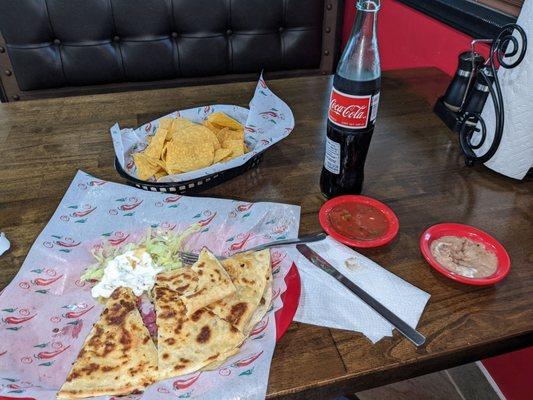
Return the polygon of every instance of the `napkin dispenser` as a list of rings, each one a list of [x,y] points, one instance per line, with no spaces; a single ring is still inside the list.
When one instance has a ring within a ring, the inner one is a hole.
[[[465,162],[468,166],[481,163],[505,175],[520,179],[524,177],[533,164],[533,119],[526,115],[516,116],[516,103],[532,104],[527,98],[532,95],[526,93],[524,98],[518,98],[523,85],[527,86],[527,78],[533,78],[533,57],[527,52],[528,34],[520,24],[505,25],[495,39],[476,39],[471,42],[471,49],[460,54],[456,73],[444,95],[437,100],[434,111],[450,129],[458,134],[460,147],[465,157]],[[490,50],[486,59],[476,50],[479,43],[490,43]],[[533,20],[533,13],[525,6],[521,14],[529,15],[529,20]],[[521,154],[520,165],[509,168],[517,159],[516,154]],[[531,74],[522,71],[531,69]],[[533,31],[533,24],[529,30]]]

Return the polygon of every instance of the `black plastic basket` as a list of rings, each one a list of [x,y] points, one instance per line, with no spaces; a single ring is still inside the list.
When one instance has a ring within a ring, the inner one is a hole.
[[[257,166],[263,157],[263,152],[255,155],[241,166],[235,167],[195,179],[179,182],[151,182],[138,179],[128,174],[122,167],[115,156],[115,168],[121,177],[125,178],[129,185],[145,190],[169,193],[188,194],[198,192],[215,186],[239,175]]]

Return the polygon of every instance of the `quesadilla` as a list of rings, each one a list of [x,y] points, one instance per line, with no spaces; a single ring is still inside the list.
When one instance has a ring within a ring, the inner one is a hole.
[[[272,280],[271,274],[267,282],[267,286],[258,306],[243,330],[243,335],[247,338],[256,325],[262,320],[270,308],[272,299]],[[213,370],[218,368],[224,364],[228,359],[238,353],[242,344],[238,345],[240,346],[221,354],[209,364],[202,368],[204,370]]]
[[[99,320],[93,327],[86,340],[64,383],[57,396],[60,399],[74,399],[104,395],[124,395],[143,390],[157,380],[157,351],[155,346],[136,306],[136,298],[131,289],[127,288],[117,288],[108,300]]]
[[[208,305],[220,300],[235,293],[236,289],[229,275],[215,256],[205,248],[200,252],[198,260],[190,269],[197,274],[198,282],[194,293],[183,296],[182,300],[189,316]]]
[[[272,302],[272,274],[270,273],[265,290],[261,299],[258,306],[247,324],[244,328],[243,333],[247,337],[254,328],[264,317],[269,310],[271,306]]]
[[[209,305],[208,308],[219,317],[230,323],[242,332],[256,310],[259,304],[271,275],[270,258],[270,253],[268,249],[257,252],[240,253],[222,261],[222,265],[228,273],[236,289],[235,293]]]
[[[199,274],[190,268],[186,267],[179,269],[171,270],[167,272],[162,272],[157,275],[155,281],[155,285],[159,287],[165,287],[174,291],[183,296],[192,295],[197,289],[199,278]]]
[[[262,320],[270,308],[272,299],[272,280],[270,279],[258,306],[243,330],[243,335],[247,338],[256,325]],[[221,354],[209,364],[202,368],[204,370],[215,370],[221,366],[231,357],[238,353],[240,350],[242,343],[233,349]]]
[[[268,311],[272,302],[272,280],[270,280],[260,301],[252,316],[244,328],[242,332],[245,338],[247,338],[256,325],[261,321]],[[240,351],[242,343],[241,343],[236,347],[221,354],[209,364],[201,369],[205,371],[211,371],[221,366],[231,357],[232,357]]]
[[[240,332],[229,323],[219,318],[212,312],[206,308],[200,308],[189,317],[186,308],[178,293],[164,287],[155,287],[155,304],[158,332],[158,353],[159,379],[165,379],[193,372],[212,362],[221,355],[239,346],[246,339]]]
[[[221,354],[216,358],[209,364],[208,364],[201,369],[204,371],[211,371],[216,369],[224,365],[229,358],[239,353],[240,349],[240,345],[238,346],[233,349]]]
[[[258,304],[254,308],[248,321],[243,326],[241,331],[245,337],[248,337],[253,328],[261,321],[268,311],[271,305],[272,297],[272,275],[270,265],[270,258],[267,263],[269,267],[263,269],[264,265],[260,268],[267,273],[266,279],[266,285]],[[203,368],[203,370],[213,370],[218,368],[224,364],[227,360],[229,358],[238,353],[241,345],[224,353],[219,355],[217,358]],[[238,254],[222,262],[224,266],[233,263],[231,259],[235,260],[242,256]],[[237,289],[237,293],[239,293],[239,287],[236,279],[235,281]],[[219,307],[214,307],[215,310],[219,311]],[[259,259],[263,259],[265,257],[260,255]],[[228,271],[233,270],[229,266]]]

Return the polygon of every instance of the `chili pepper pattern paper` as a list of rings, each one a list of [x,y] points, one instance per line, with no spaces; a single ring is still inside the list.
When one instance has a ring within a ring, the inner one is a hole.
[[[261,75],[257,84],[254,95],[249,104],[250,109],[232,105],[218,104],[176,111],[134,129],[128,128],[121,129],[118,124],[113,125],[110,129],[116,155],[120,164],[127,173],[137,178],[135,165],[132,157],[133,153],[141,151],[147,146],[147,137],[154,135],[161,119],[167,117],[182,117],[201,124],[211,113],[222,112],[242,123],[245,127],[245,142],[250,151],[243,155],[227,162],[215,164],[205,168],[185,173],[165,176],[159,179],[159,182],[180,182],[198,178],[243,165],[255,155],[262,152],[287,136],[293,130],[295,122],[290,107],[270,90]]]
[[[81,281],[80,277],[86,267],[94,262],[90,250],[105,243],[114,246],[135,242],[145,235],[148,228],[170,230],[178,232],[196,222],[203,227],[186,242],[187,249],[198,250],[207,245],[215,254],[227,256],[237,251],[272,240],[297,237],[301,209],[296,206],[273,203],[251,203],[229,200],[171,195],[143,191],[127,186],[100,180],[80,171],[75,177],[51,219],[34,243],[18,274],[0,295],[0,396],[16,398],[54,399],[93,324],[97,321],[103,308],[91,295],[91,284]],[[274,312],[282,306],[280,295],[286,290],[284,278],[293,263],[283,250],[272,249],[273,277],[273,306],[254,330],[239,352],[216,370],[199,372],[159,382],[151,386],[141,395],[130,395],[129,399],[248,399],[265,398],[271,359],[275,344],[276,328]],[[140,307],[150,330],[155,322],[153,310]],[[106,400],[114,397],[99,397]]]

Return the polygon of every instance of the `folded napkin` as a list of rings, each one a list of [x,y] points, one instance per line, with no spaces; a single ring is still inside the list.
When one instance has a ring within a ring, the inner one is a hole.
[[[327,327],[361,332],[374,343],[386,336],[391,336],[394,327],[334,278],[311,263],[294,248],[288,250],[300,273],[302,288],[299,305],[294,320],[300,322]],[[411,326],[416,327],[430,295],[391,273],[357,252],[328,237],[323,241],[308,245],[348,278],[358,285]]]
[[[0,232],[0,255],[1,255],[7,251],[10,247],[10,243],[9,241],[3,232]]]

